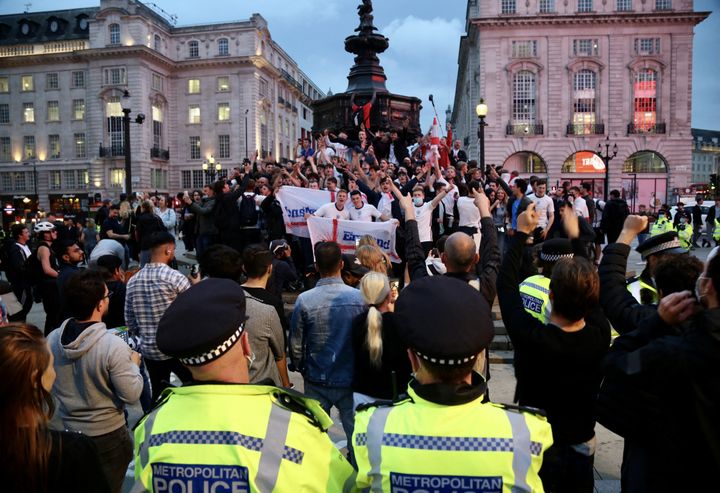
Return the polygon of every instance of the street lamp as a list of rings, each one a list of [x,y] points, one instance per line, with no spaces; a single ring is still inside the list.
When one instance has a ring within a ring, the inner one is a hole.
[[[128,200],[131,200],[132,190],[131,150],[130,133],[130,125],[131,121],[130,116],[131,110],[129,106],[130,102],[130,95],[128,90],[124,90],[121,102],[123,115],[124,143],[125,173],[125,193],[127,194]],[[135,119],[135,123],[142,124],[145,118],[145,114],[139,113]]]
[[[249,109],[246,109],[245,112],[245,157],[248,158],[248,115]]]
[[[479,119],[478,136],[479,140],[480,154],[480,168],[484,174],[485,171],[485,153],[484,132],[484,128],[487,124],[485,122],[485,118],[488,112],[488,107],[485,103],[484,99],[480,98],[480,102],[476,107],[476,113]]]
[[[612,150],[612,154],[610,154],[610,145],[609,136],[607,136],[604,144],[601,142],[599,142],[596,154],[603,160],[605,166],[604,183],[604,201],[607,202],[608,198],[609,176],[609,162],[616,157],[618,151],[618,147],[616,143],[613,146]],[[603,154],[603,144],[605,148],[605,150]]]
[[[215,161],[213,156],[211,155],[209,159],[202,163],[202,169],[205,174],[206,178],[210,178],[210,182],[214,182],[216,175],[219,174],[222,169],[221,163]]]

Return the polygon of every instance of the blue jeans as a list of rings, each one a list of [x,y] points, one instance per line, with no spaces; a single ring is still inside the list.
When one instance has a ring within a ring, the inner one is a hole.
[[[305,395],[319,401],[321,406],[329,416],[332,406],[336,407],[339,411],[342,424],[344,430],[347,438],[347,446],[353,465],[354,463],[354,457],[352,451],[352,437],[354,426],[354,409],[353,392],[350,387],[333,387],[318,385],[305,380]]]

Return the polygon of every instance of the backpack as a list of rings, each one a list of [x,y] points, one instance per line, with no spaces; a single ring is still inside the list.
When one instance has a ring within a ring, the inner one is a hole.
[[[255,226],[258,222],[259,217],[255,201],[255,194],[249,195],[243,194],[238,203],[238,207],[240,219],[240,226],[242,227]]]

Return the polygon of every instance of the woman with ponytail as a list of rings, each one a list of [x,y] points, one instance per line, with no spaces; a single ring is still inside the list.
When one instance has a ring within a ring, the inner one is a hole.
[[[0,490],[11,493],[80,492],[108,492],[109,488],[102,471],[94,444],[86,437],[77,433],[51,431],[47,426],[54,410],[50,392],[56,377],[53,365],[53,358],[42,332],[36,326],[21,324],[11,324],[0,328],[0,445]]]
[[[386,275],[376,272],[370,272],[361,279],[359,287],[362,295],[369,308],[355,319],[353,326],[353,348],[355,359],[353,387],[355,405],[378,400],[391,400],[396,398],[399,393],[404,391],[411,376],[411,367],[405,346],[397,335],[392,322],[391,301],[391,291],[389,281]]]

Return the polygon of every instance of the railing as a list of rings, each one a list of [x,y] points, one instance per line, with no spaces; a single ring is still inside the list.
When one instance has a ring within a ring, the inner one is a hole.
[[[22,45],[20,46],[14,46],[4,47],[0,48],[0,57],[19,56],[30,55],[34,54],[34,45]]]
[[[89,45],[88,41],[84,40],[77,40],[73,41],[60,41],[56,42],[48,43],[44,45],[44,53],[55,53],[68,52],[82,50],[87,49]]]
[[[151,158],[166,160],[169,160],[170,157],[169,150],[153,147],[150,152]]]
[[[0,57],[23,56],[45,53],[45,54],[60,53],[89,49],[89,42],[86,40],[74,40],[70,41],[59,41],[42,44],[32,45],[34,44],[0,47]]]
[[[280,105],[284,105],[285,103],[285,101],[283,97],[279,96],[278,97],[278,102]]]
[[[103,158],[123,156],[125,155],[124,150],[124,146],[119,145],[115,146],[106,147],[100,146],[99,149],[99,157]]]
[[[604,124],[585,124],[571,123],[567,125],[566,135],[602,135],[605,133],[605,129]]]
[[[628,124],[627,129],[628,135],[633,134],[666,134],[666,125],[663,121],[663,123],[647,124],[638,124],[632,123]]]
[[[520,124],[508,124],[506,127],[506,135],[511,136],[544,135],[544,127],[542,123],[522,123]]]
[[[302,84],[301,84],[289,73],[283,69],[281,69],[281,73],[284,78],[292,85],[296,87],[301,93],[302,91]]]

